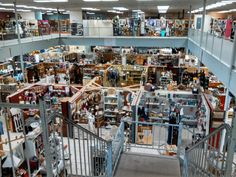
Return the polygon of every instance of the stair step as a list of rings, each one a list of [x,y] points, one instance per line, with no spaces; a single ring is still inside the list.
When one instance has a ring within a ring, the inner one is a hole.
[[[140,154],[130,153],[123,153],[121,156],[120,161],[118,165],[117,170],[115,174],[115,177],[181,177],[180,168],[180,164],[178,159],[174,157],[157,156]]]

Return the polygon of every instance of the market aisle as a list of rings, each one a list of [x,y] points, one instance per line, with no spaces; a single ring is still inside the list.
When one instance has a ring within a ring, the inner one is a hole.
[[[180,171],[180,167],[178,159],[163,157],[142,155],[138,154],[130,153],[124,153],[122,155],[115,174],[115,177],[181,177]]]

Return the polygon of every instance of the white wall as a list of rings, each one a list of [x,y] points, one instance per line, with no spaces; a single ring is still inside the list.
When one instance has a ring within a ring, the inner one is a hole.
[[[204,32],[208,32],[210,30],[210,26],[211,20],[212,17],[208,15],[206,15],[205,18],[204,28]],[[197,14],[195,15],[194,16],[194,26],[195,30],[197,26],[197,18],[202,18],[202,15],[201,14]]]
[[[87,36],[113,36],[113,27],[112,20],[83,20],[84,31],[84,35]]]
[[[82,11],[70,11],[70,23],[82,23],[83,20],[82,15]]]
[[[19,12],[19,13],[21,16],[23,20],[35,20],[35,13],[33,12]]]

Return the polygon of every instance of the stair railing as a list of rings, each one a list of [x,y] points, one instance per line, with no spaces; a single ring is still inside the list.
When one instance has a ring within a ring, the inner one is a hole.
[[[227,124],[223,124],[211,133],[201,140],[195,144],[185,150],[185,156],[183,165],[183,169],[182,173],[184,177],[196,177],[200,176],[203,177],[205,176],[224,177],[226,173],[227,146],[228,148],[230,141],[230,135],[231,127]],[[233,172],[232,170],[232,176],[234,176],[235,175],[234,170],[236,166],[235,162],[232,165]]]

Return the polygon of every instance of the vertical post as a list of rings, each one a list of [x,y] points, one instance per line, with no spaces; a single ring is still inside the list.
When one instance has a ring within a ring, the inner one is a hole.
[[[15,15],[16,25],[18,40],[18,42],[20,49],[21,54],[20,55],[21,68],[23,75],[23,80],[25,83],[24,68],[23,55],[21,41],[20,32],[19,25],[18,16],[16,4],[16,0],[14,0],[13,5],[14,3],[14,9]]]
[[[110,141],[108,141],[107,146],[107,177],[112,177],[113,176],[112,161],[112,140]]]
[[[188,39],[191,35],[191,31],[192,17],[192,6],[190,3],[189,10],[189,16],[188,29]],[[189,47],[188,45],[185,50],[186,50],[186,54],[188,55],[188,51]]]
[[[227,153],[226,164],[226,172],[225,176],[231,176],[232,169],[232,165],[234,158],[234,154],[236,142],[236,135],[235,137],[236,131],[236,106],[234,109],[234,117],[232,122],[232,126],[230,134],[230,142]]]
[[[191,30],[192,18],[192,11],[191,13],[192,9],[192,5],[190,3],[189,14],[189,18],[188,31],[188,38],[189,38],[191,34]],[[188,49],[188,47],[186,47],[186,54],[188,55],[189,54]]]
[[[124,131],[124,124],[125,124],[122,120],[121,125],[121,130],[120,128],[121,134],[121,152],[123,152],[124,148],[124,144],[125,140],[124,133],[125,129]]]
[[[42,132],[43,136],[43,140],[45,151],[46,168],[47,173],[47,177],[53,177],[52,162],[51,160],[50,147],[48,139],[48,124],[47,117],[45,113],[45,108],[46,110],[44,103],[45,102],[41,99],[40,98],[39,105],[40,110],[41,124]]]
[[[229,94],[229,89],[227,89],[226,94],[226,96],[224,104],[224,123],[227,123],[228,121],[227,112],[229,108],[231,98]],[[226,131],[224,131],[226,130],[222,131],[220,141],[220,152],[223,152],[223,149],[225,142]]]
[[[200,49],[202,46],[203,39],[204,29],[205,20],[206,10],[206,0],[203,0],[203,5],[202,20],[201,28],[200,43]],[[198,64],[198,72],[200,72],[200,66],[202,62],[203,52],[202,48],[201,50],[200,62],[199,60]]]
[[[67,136],[71,138],[73,138],[73,128],[74,128],[72,124],[68,124],[67,129],[68,129],[67,133],[68,132]],[[69,101],[68,104],[68,117],[69,121],[74,121],[72,120],[71,107]]]
[[[59,40],[61,37],[61,28],[60,17],[60,13],[59,8],[57,8],[58,22],[58,28],[59,36]]]
[[[13,177],[16,177],[15,170],[15,168],[13,156],[13,152],[11,142],[9,130],[7,124],[7,113],[6,108],[4,112],[6,113],[4,114],[6,126],[7,132],[8,143],[10,152],[10,155],[12,167]]]
[[[190,4],[189,16],[189,20],[188,29],[191,29],[192,15],[192,11],[191,13],[192,9],[192,5]]]
[[[178,135],[177,150],[177,157],[180,157],[180,153],[182,141],[182,134],[183,124],[181,121],[179,124]]]
[[[231,78],[234,64],[236,57],[235,58],[236,54],[236,40],[234,40],[233,47],[232,56],[230,66],[230,71],[227,84],[226,83],[227,89],[228,89],[230,85]],[[234,39],[236,39],[236,34],[235,32]]]
[[[21,111],[21,117],[23,124],[23,129],[24,141],[26,144],[26,149],[25,147],[24,154],[26,158],[27,165],[29,176],[31,177],[31,172],[29,171],[31,171],[30,167],[29,158],[26,153],[26,152],[29,148],[27,143],[26,143],[27,141],[26,135],[25,122],[23,114],[23,111]]]
[[[223,40],[225,39],[221,38],[221,42],[220,53],[219,60],[221,60],[222,54],[223,44]]]

